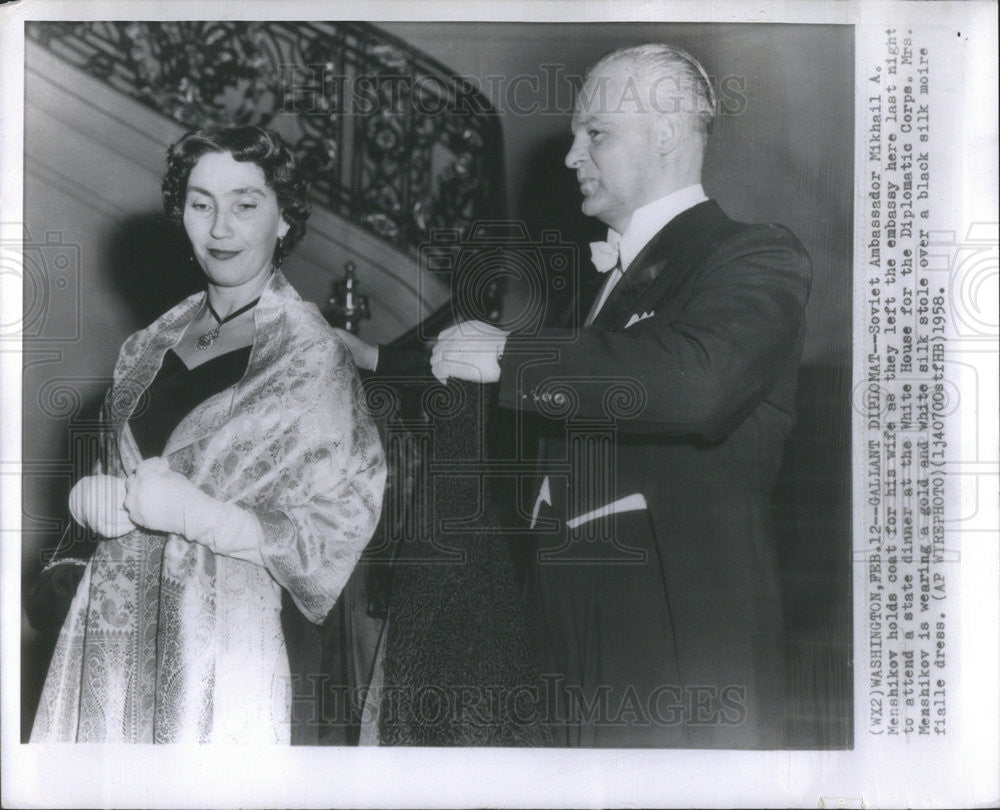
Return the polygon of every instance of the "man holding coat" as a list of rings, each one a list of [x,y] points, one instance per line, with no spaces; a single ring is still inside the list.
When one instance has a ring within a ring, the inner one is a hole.
[[[540,416],[545,426],[542,454],[546,470],[534,502],[523,509],[538,544],[529,576],[528,601],[552,700],[546,704],[564,745],[766,748],[781,747],[783,660],[780,598],[771,525],[771,495],[791,426],[811,272],[809,258],[795,236],[779,225],[746,225],[729,219],[701,187],[702,162],[715,111],[715,95],[703,66],[681,49],[655,44],[615,51],[590,68],[577,99],[566,166],[575,171],[583,198],[582,211],[609,226],[607,242],[592,245],[594,263],[605,279],[594,300],[574,303],[584,320],[521,336],[476,321],[459,324],[440,334],[431,359],[436,376],[499,383],[499,405]]]

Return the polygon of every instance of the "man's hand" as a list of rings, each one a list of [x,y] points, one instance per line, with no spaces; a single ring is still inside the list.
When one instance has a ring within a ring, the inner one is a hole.
[[[498,382],[500,375],[499,359],[502,355],[509,333],[489,324],[479,321],[466,321],[448,328],[439,335],[431,355],[431,368],[435,377],[444,384],[450,377],[480,383]]]
[[[356,336],[342,329],[334,327],[334,331],[348,347],[358,368],[369,371],[373,371],[377,368],[378,356],[378,347],[366,343]]]

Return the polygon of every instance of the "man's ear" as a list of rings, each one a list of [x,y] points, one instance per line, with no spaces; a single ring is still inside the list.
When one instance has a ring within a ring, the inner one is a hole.
[[[657,149],[661,156],[666,156],[677,148],[683,133],[683,127],[678,115],[667,113],[662,113],[657,116],[654,127]]]

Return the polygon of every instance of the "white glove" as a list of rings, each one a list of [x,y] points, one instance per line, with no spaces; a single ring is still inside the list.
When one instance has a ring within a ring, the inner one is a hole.
[[[69,501],[70,512],[76,522],[107,538],[115,538],[131,532],[135,527],[123,505],[126,494],[126,482],[121,478],[101,474],[86,476],[79,480],[70,492]]]
[[[489,324],[478,321],[466,321],[450,327],[441,332],[432,350],[431,363],[432,374],[443,384],[451,377],[476,383],[496,383],[500,377],[500,362],[509,333]]]
[[[204,545],[216,553],[264,565],[259,549],[264,533],[254,513],[236,505],[223,502],[206,494],[182,475],[171,470],[167,461],[159,457],[153,457],[140,463],[126,482],[127,490],[124,506],[133,522],[150,530],[177,534],[192,542]]]

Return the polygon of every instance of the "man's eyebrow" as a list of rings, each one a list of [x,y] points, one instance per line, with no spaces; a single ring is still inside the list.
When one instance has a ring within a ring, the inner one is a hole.
[[[571,124],[571,128],[574,129],[584,128],[593,123],[607,125],[611,123],[609,118],[599,113],[588,113],[580,115],[578,114],[574,115]]]

